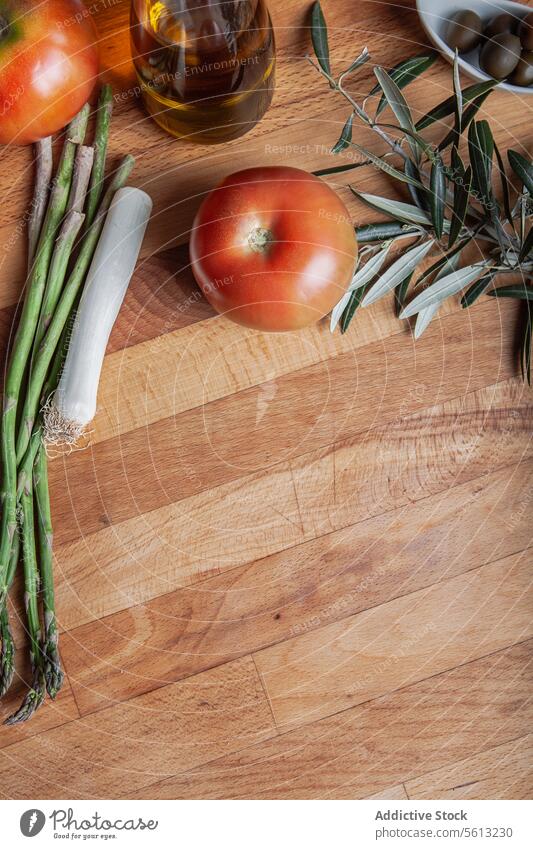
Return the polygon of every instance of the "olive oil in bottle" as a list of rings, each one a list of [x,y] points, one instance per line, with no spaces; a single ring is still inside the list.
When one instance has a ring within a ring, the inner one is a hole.
[[[270,104],[274,90],[275,58],[274,36],[270,17],[264,0],[131,0],[131,34],[132,54],[146,108],[155,121],[172,135],[199,142],[221,142],[243,135],[261,119]]]

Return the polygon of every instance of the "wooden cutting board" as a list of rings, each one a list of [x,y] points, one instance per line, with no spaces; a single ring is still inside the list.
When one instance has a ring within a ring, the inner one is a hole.
[[[56,703],[46,705],[25,727],[0,730],[0,782],[4,796],[19,798],[359,797],[414,798],[465,795],[484,798],[528,796],[532,791],[531,757],[525,741],[530,725],[528,665],[532,643],[530,578],[533,471],[531,393],[516,376],[516,304],[483,299],[467,313],[448,303],[416,345],[408,327],[396,320],[391,300],[361,311],[347,335],[331,335],[326,322],[297,334],[267,335],[244,330],[213,314],[191,279],[187,247],[189,229],[200,199],[223,175],[248,164],[290,164],[314,170],[333,163],[329,150],[339,134],[347,112],[303,58],[309,49],[308,2],[270,0],[278,44],[278,80],[274,106],[251,135],[221,147],[191,146],[168,138],[145,117],[136,97],[128,44],[128,3],[121,0],[96,7],[105,76],[117,93],[109,163],[129,150],[138,158],[132,182],[150,192],[156,204],[143,255],[110,342],[90,445],[51,464],[58,608],[66,683]],[[411,2],[324,0],[334,66],[341,69],[368,43],[375,63],[387,66],[427,48]],[[0,334],[5,347],[23,277],[23,218],[31,186],[31,151],[10,149],[1,152]],[[532,151],[532,100],[495,93],[484,106],[500,146]],[[384,176],[364,167],[331,180],[359,225],[373,218],[346,189],[351,181],[364,191],[391,191]],[[450,92],[450,67],[440,59],[411,89],[410,100],[421,115]],[[17,592],[13,595],[20,674],[27,677],[23,621]],[[24,689],[20,679],[1,709],[6,716]],[[370,69],[353,85],[358,97],[371,88]],[[376,144],[358,128],[358,141]]]

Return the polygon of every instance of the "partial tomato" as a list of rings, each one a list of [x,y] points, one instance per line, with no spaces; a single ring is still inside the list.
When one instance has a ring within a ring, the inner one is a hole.
[[[206,197],[195,218],[190,245],[193,274],[205,296],[215,309],[237,323],[264,331],[283,331],[294,330],[315,323],[328,313],[344,294],[352,278],[357,252],[355,232],[347,209],[334,191],[320,179],[304,171],[288,167],[259,167],[240,171],[228,177]]]
[[[91,16],[81,0],[41,0],[37,3],[30,0],[0,0],[0,144],[27,144],[57,132],[69,122],[88,99],[96,81],[98,72],[97,34]]]

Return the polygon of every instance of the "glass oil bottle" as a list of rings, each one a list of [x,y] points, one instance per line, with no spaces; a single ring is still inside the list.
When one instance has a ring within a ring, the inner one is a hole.
[[[174,136],[202,143],[221,142],[244,135],[263,117],[273,97],[275,70],[275,42],[270,16],[264,0],[131,0],[131,36],[132,54],[146,109],[157,123]]]

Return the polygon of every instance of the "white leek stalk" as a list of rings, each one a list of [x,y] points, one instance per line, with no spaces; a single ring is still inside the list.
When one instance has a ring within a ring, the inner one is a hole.
[[[75,444],[96,413],[98,386],[104,357],[109,337],[123,301],[137,261],[152,207],[151,198],[143,191],[129,186],[118,190],[113,199],[92,261],[77,312],[65,362],[57,390],[45,409],[45,430],[47,442],[54,444]]]

